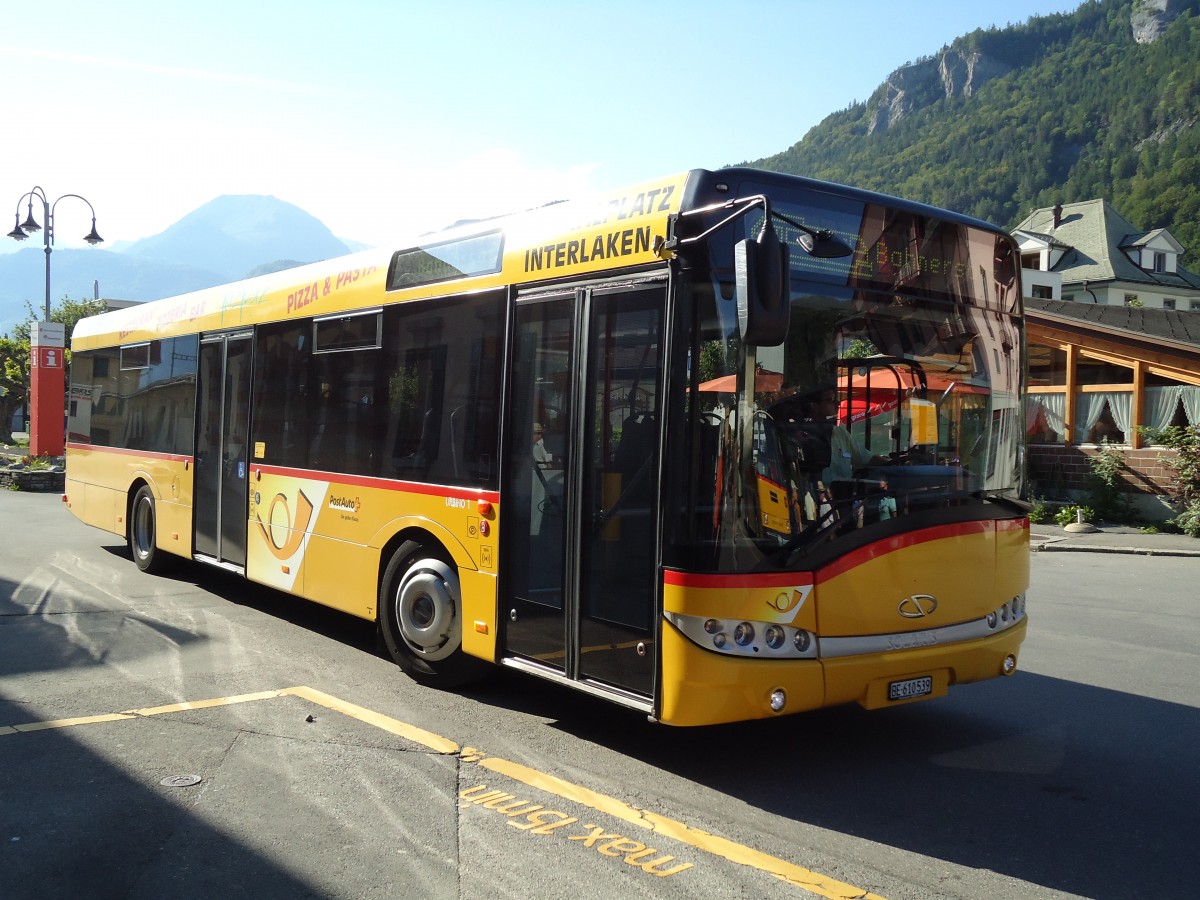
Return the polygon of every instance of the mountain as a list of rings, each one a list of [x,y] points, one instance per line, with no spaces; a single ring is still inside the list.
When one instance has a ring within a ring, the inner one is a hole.
[[[200,207],[160,234],[134,242],[124,251],[129,255],[153,262],[167,262],[217,270],[225,276],[227,281],[243,278],[253,268],[280,259],[318,261],[351,252],[321,222],[294,205],[268,196],[221,196]]]
[[[784,152],[745,164],[870,188],[971,214],[1012,228],[1034,207],[1105,198],[1128,219],[1146,229],[1166,227],[1192,252],[1193,268],[1200,248],[1200,0],[1088,0],[1073,13],[1036,17],[1021,25],[971,32],[936,54],[899,68],[865,100],[827,117]]]
[[[92,298],[98,288],[101,297],[129,300],[153,300],[349,253],[351,247],[338,239],[318,220],[292,204],[267,196],[220,196],[191,213],[160,234],[130,243],[119,243],[111,249],[54,249],[51,259],[51,300],[56,306],[65,295],[75,299]],[[0,255],[0,335],[8,332],[27,316],[26,300],[40,313],[45,299],[45,254],[40,242],[30,241],[32,245],[12,254]]]

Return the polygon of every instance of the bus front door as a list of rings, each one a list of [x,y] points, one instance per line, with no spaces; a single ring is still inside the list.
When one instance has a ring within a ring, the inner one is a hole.
[[[201,342],[199,359],[194,504],[194,551],[197,558],[244,570],[248,513],[247,468],[248,403],[251,379],[251,334],[240,333],[205,337]]]
[[[665,286],[601,288],[517,301],[509,450],[502,496],[506,519],[502,541],[505,578],[505,653],[516,665],[549,671],[642,707],[653,695],[656,668],[657,550],[660,348]]]

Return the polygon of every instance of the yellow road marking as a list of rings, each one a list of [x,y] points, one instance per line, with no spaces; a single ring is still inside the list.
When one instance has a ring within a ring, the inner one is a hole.
[[[293,695],[341,713],[424,746],[438,753],[450,755],[457,754],[460,748],[458,744],[431,732],[307,687],[300,686],[287,689],[279,693],[286,695]]]
[[[478,760],[480,766],[535,788],[594,809],[626,822],[665,836],[713,855],[766,872],[782,880],[832,900],[884,900],[879,896],[745,846],[647,810],[639,810],[617,799],[516,763],[489,757]]]
[[[455,742],[429,731],[305,686],[146,708],[119,713],[63,719],[0,727],[1,735],[135,719],[143,717],[293,696],[335,711],[445,755],[457,755],[463,763],[473,764],[536,789],[582,805],[723,859],[761,871],[828,900],[885,900],[879,896],[754,849],[647,810],[637,809],[617,799],[514,762],[489,756],[474,748],[462,748]]]
[[[136,718],[135,716],[126,714],[105,714],[101,715],[70,718],[10,726],[4,729],[0,729],[0,734],[24,732],[30,732],[123,720]]]
[[[196,710],[275,698],[281,695],[281,691],[268,691],[256,693],[197,701],[185,702],[174,704],[127,711],[130,715],[143,716],[149,716],[172,713],[189,710]]]

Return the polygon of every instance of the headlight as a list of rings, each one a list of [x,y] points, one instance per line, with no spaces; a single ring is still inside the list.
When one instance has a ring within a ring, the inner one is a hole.
[[[816,644],[810,632],[790,626],[777,623],[746,620],[726,620],[710,617],[696,617],[667,612],[664,617],[691,640],[701,646],[724,654],[761,659],[813,659],[817,657]]]

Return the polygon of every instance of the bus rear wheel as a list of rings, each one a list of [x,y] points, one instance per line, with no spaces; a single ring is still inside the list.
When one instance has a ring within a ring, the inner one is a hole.
[[[128,542],[132,557],[140,570],[147,573],[157,573],[165,570],[168,563],[168,554],[158,549],[156,542],[156,511],[153,493],[149,485],[142,485],[136,493],[130,507],[128,522]]]
[[[381,583],[379,605],[379,623],[382,642],[390,656],[408,676],[421,683],[437,687],[456,687],[477,679],[485,668],[482,662],[466,655],[462,649],[461,591],[456,567],[439,547],[431,548],[415,541],[406,541],[392,554]]]

